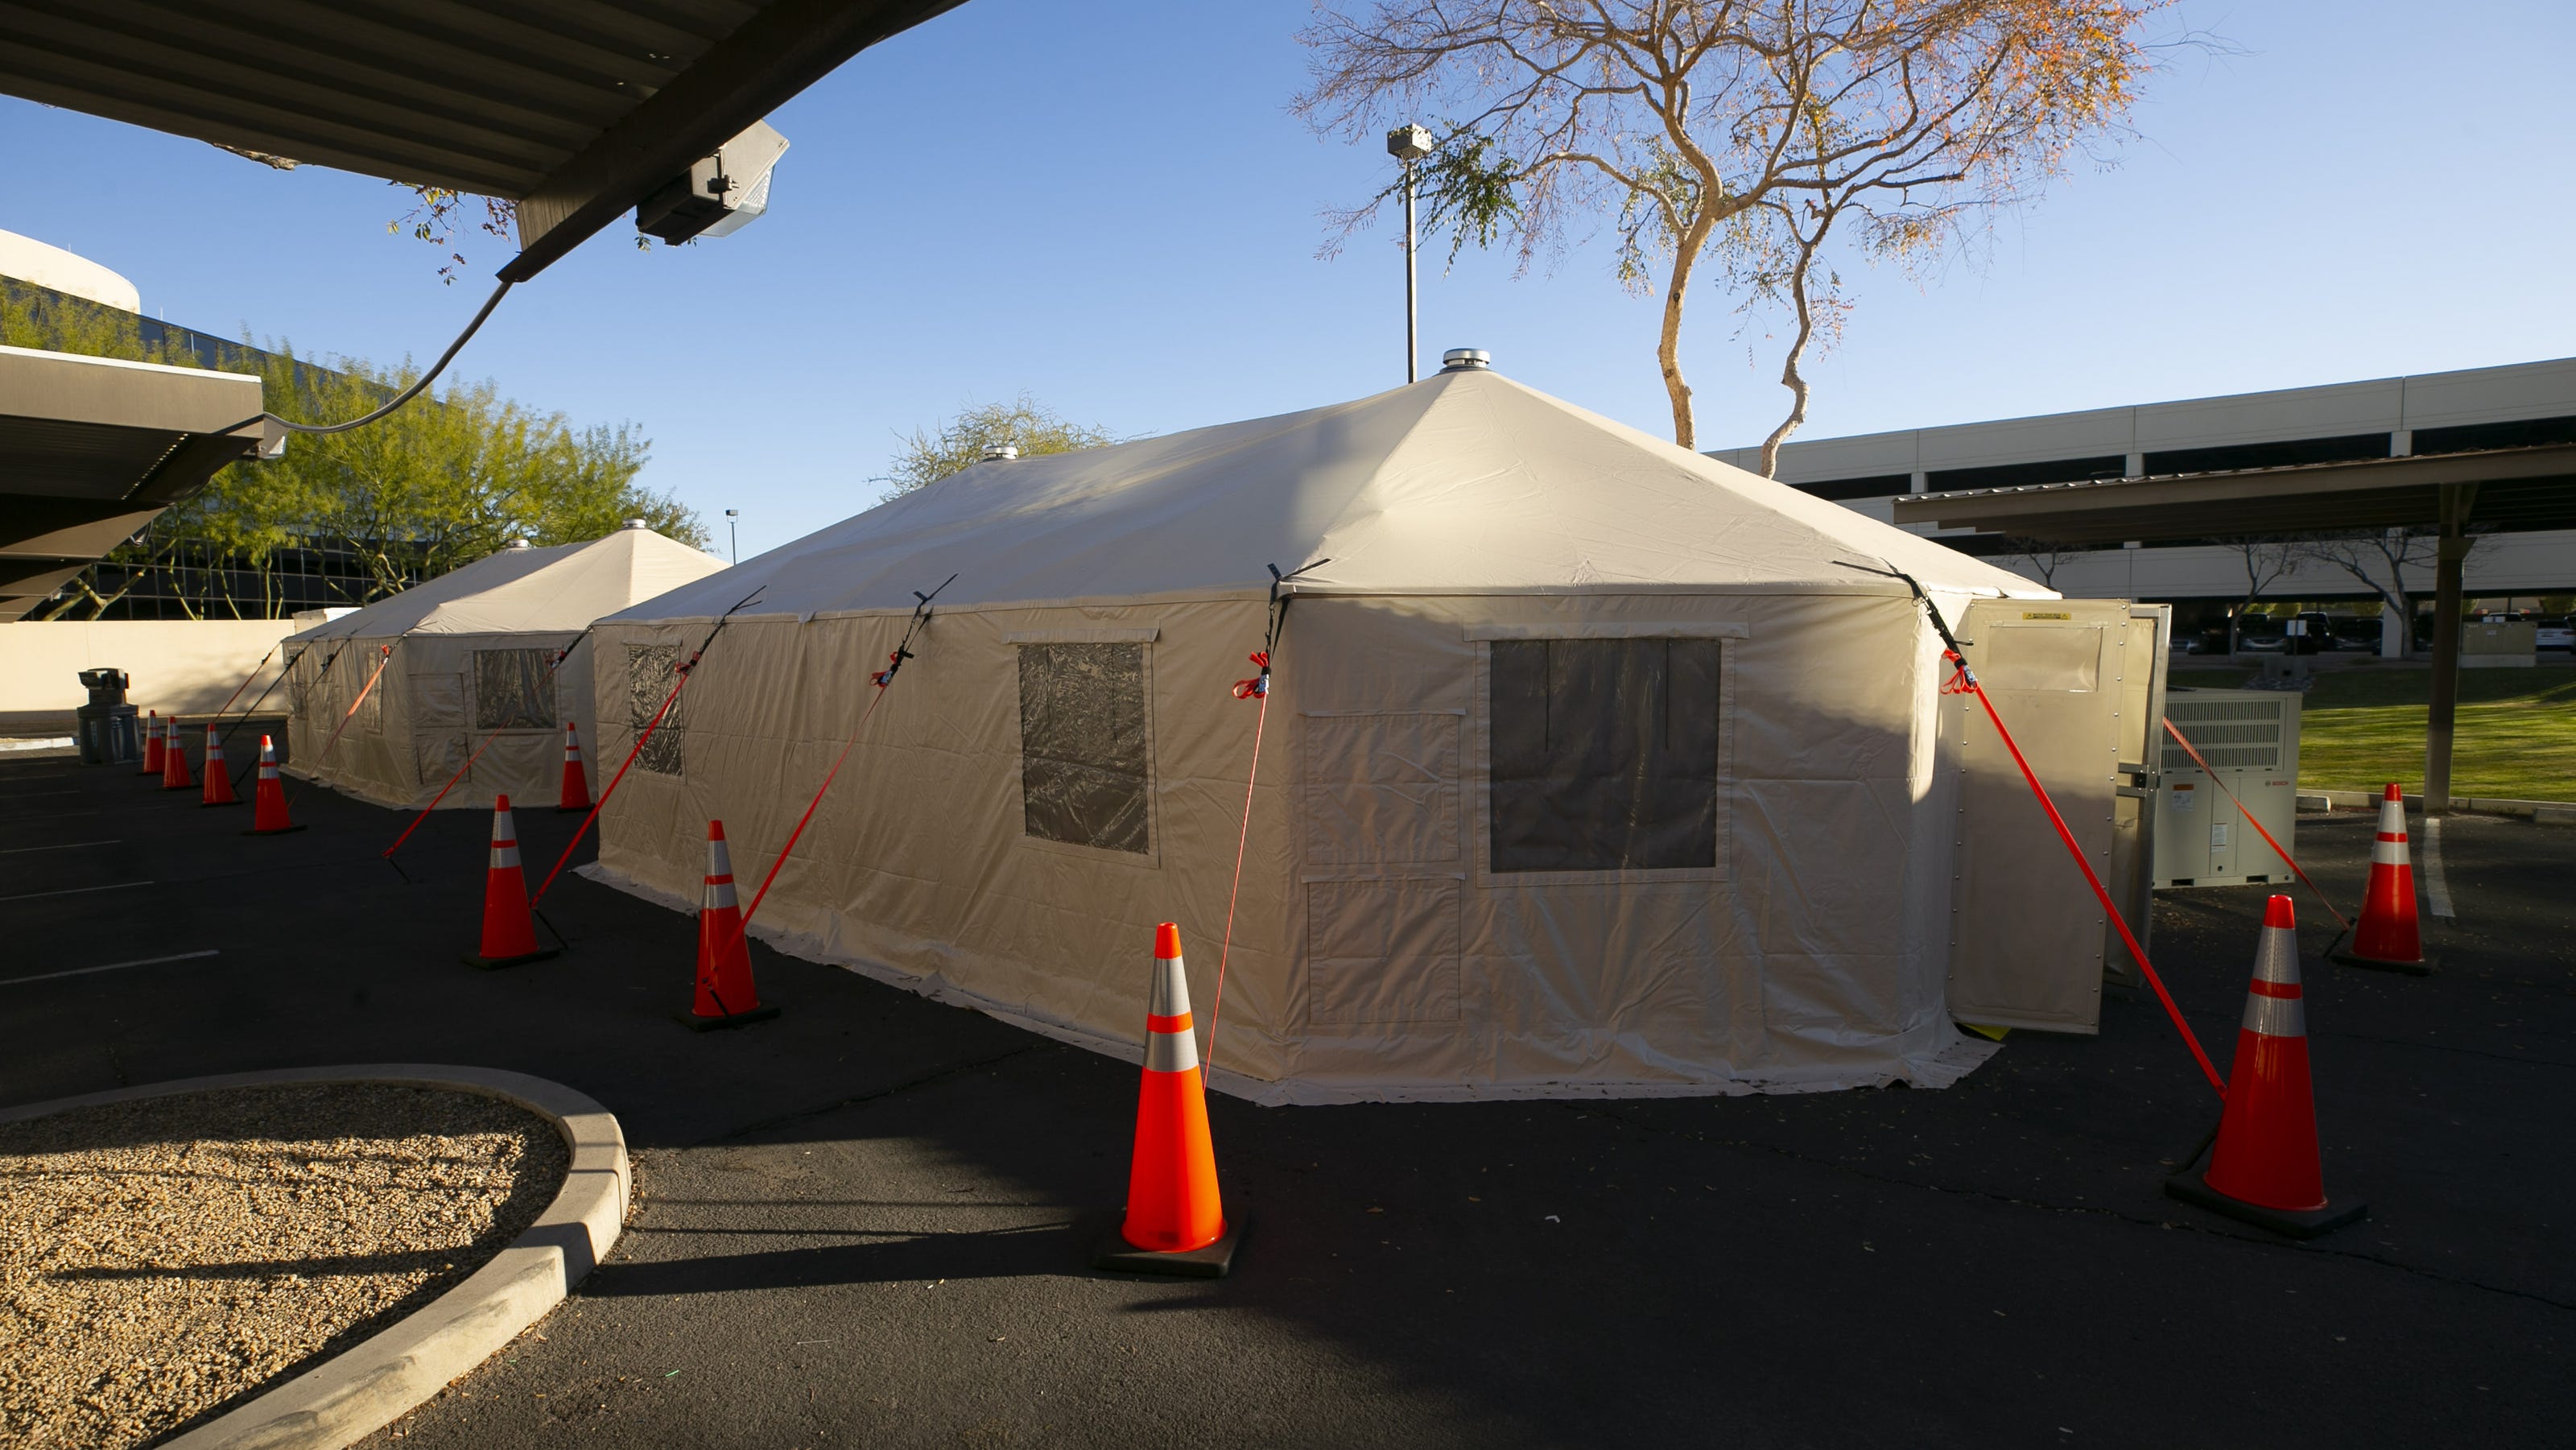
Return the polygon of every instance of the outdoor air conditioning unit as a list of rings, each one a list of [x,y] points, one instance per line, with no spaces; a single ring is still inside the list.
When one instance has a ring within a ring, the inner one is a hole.
[[[2301,695],[2294,692],[2173,688],[2167,694],[2165,715],[2210,766],[2205,772],[2170,734],[2164,736],[2154,827],[2154,887],[2219,886],[2288,881],[2290,871],[2228,798],[2228,790],[2286,851],[2294,851]]]
[[[773,171],[790,143],[764,122],[757,122],[679,176],[673,178],[638,205],[635,217],[638,230],[674,246],[700,236],[723,237],[761,215],[766,208]]]

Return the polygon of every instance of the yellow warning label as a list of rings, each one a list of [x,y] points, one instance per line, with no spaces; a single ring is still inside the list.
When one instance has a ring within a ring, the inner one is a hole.
[[[2025,611],[2020,615],[2023,620],[2071,620],[2072,614],[2065,612]]]

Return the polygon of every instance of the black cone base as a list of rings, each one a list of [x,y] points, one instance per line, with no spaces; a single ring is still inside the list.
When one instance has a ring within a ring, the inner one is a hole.
[[[2391,962],[2357,956],[2349,951],[2335,951],[2329,959],[2338,964],[2352,967],[2410,975],[2423,976],[2433,974],[2437,967],[2437,958],[2428,951],[2415,962]]]
[[[595,808],[590,803],[585,805],[573,806],[559,805],[553,808],[557,814],[581,813],[587,812]]]
[[[675,1013],[675,1020],[695,1031],[705,1032],[773,1019],[781,1015],[782,1008],[776,1005],[762,1005],[739,1013],[717,1016],[699,1016],[693,1013]]]
[[[465,964],[486,970],[495,970],[554,958],[561,955],[561,948],[545,948],[532,953],[500,958],[489,958],[470,954],[461,959]]]
[[[308,829],[305,825],[296,824],[271,830],[252,829],[241,832],[242,836],[259,836],[295,833]]]
[[[1164,1252],[1136,1248],[1123,1238],[1114,1219],[1092,1257],[1092,1268],[1117,1273],[1203,1278],[1224,1278],[1229,1272],[1244,1228],[1241,1219],[1230,1217],[1221,1236],[1206,1246],[1186,1252]]]
[[[2167,1196],[2293,1239],[2311,1239],[2361,1220],[2367,1216],[2367,1204],[2359,1202],[2329,1203],[2324,1208],[2306,1211],[2273,1209],[2237,1200],[2208,1186],[2205,1176],[2214,1150],[2206,1149],[2188,1167],[2164,1180]]]

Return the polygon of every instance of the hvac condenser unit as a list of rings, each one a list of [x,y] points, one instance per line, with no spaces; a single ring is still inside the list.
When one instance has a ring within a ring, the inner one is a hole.
[[[2292,692],[2173,688],[2166,694],[2166,716],[2210,767],[2204,770],[2172,735],[2165,733],[2153,831],[2155,888],[2283,882],[2290,879],[2289,869],[2244,818],[2250,813],[2286,851],[2294,852],[2300,696]]]

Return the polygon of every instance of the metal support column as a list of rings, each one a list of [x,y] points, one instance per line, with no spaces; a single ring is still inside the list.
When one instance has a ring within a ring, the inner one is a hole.
[[[2473,542],[2466,534],[2466,524],[2474,503],[2477,484],[2454,484],[2442,486],[2440,533],[2438,541],[2432,663],[2428,706],[2423,808],[2428,817],[2448,813],[2462,626],[2464,560]]]

